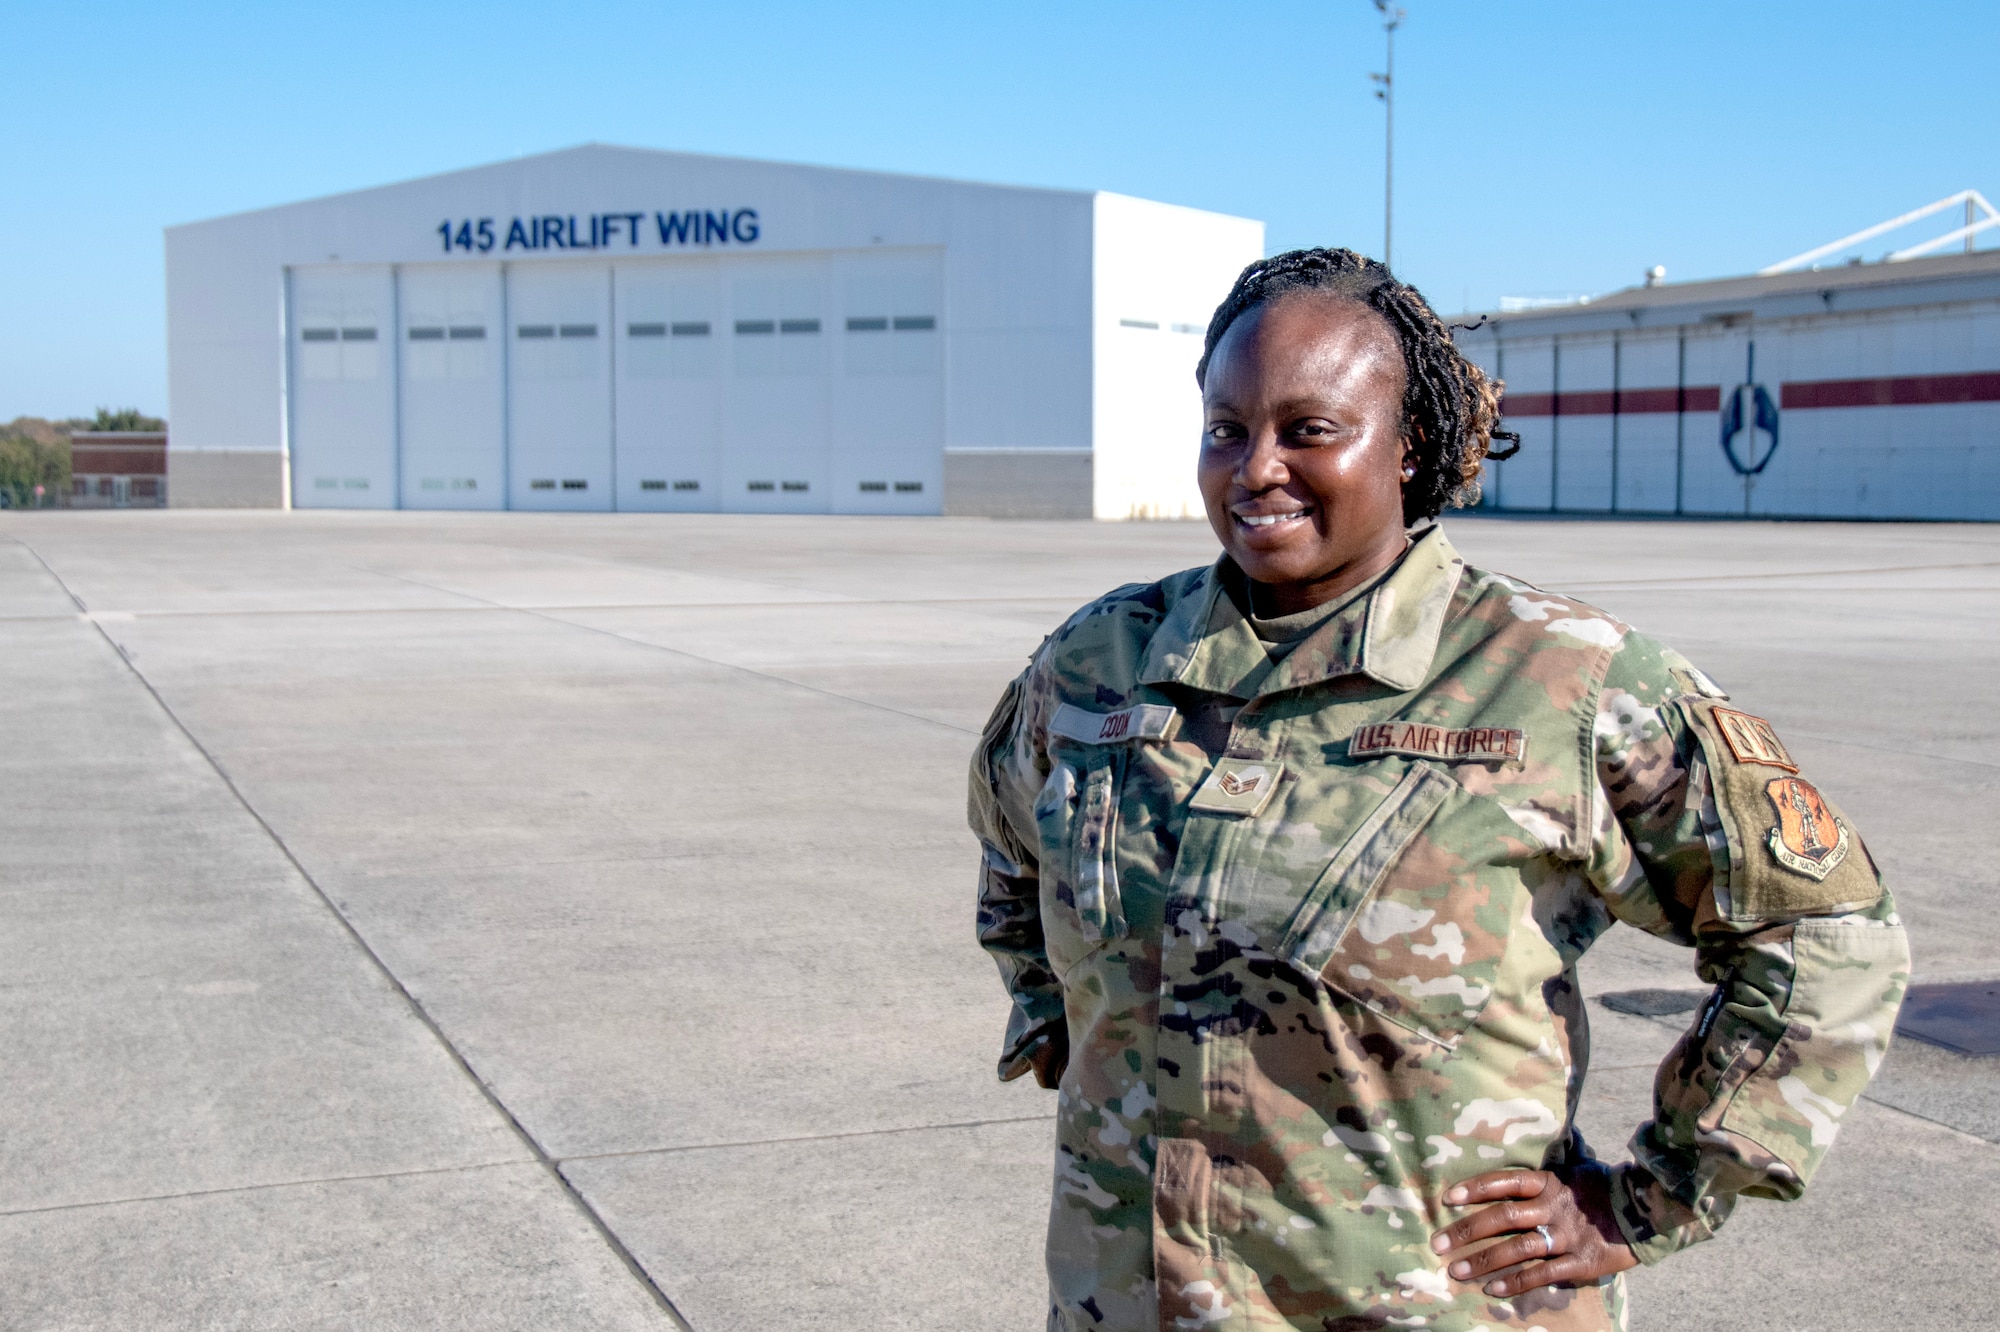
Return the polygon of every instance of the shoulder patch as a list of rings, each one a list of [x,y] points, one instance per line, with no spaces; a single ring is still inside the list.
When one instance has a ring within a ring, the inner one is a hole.
[[[1730,850],[1729,917],[1739,921],[1780,919],[1862,909],[1878,901],[1883,890],[1868,857],[1849,854],[1857,838],[1840,811],[1803,777],[1768,721],[1701,699],[1683,698],[1673,704],[1686,718],[1708,766],[1716,809]]]
[[[1768,721],[1742,712],[1716,706],[1711,712],[1717,730],[1738,763],[1752,763],[1781,768],[1796,774],[1798,768]]]
[[[1419,723],[1394,721],[1361,726],[1349,739],[1347,752],[1350,758],[1370,758],[1395,754],[1436,759],[1447,762],[1487,762],[1519,765],[1524,761],[1526,737],[1523,729],[1488,727],[1449,729]]]
[[[1179,713],[1169,705],[1143,704],[1108,713],[1098,713],[1063,702],[1048,723],[1048,733],[1086,744],[1113,744],[1129,740],[1170,740],[1178,730]]]
[[[1773,779],[1765,785],[1765,793],[1776,813],[1778,824],[1770,829],[1766,840],[1773,857],[1784,867],[1821,883],[1847,858],[1851,838],[1845,823],[1833,814],[1815,787],[1801,778],[1793,776]]]

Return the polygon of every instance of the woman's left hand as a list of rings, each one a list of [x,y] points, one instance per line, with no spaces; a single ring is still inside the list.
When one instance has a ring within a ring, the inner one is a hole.
[[[1443,1200],[1452,1207],[1494,1202],[1432,1235],[1432,1249],[1439,1254],[1451,1254],[1481,1240],[1504,1235],[1512,1236],[1448,1265],[1449,1276],[1463,1282],[1493,1277],[1482,1288],[1489,1296],[1512,1297],[1537,1287],[1559,1283],[1585,1284],[1636,1266],[1638,1261],[1624,1240],[1613,1216],[1607,1173],[1601,1169],[1581,1171],[1568,1180],[1550,1172],[1519,1169],[1487,1172],[1448,1188]]]

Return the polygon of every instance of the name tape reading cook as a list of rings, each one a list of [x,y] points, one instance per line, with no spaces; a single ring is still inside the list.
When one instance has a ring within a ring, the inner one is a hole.
[[[1154,704],[1138,705],[1106,714],[1093,712],[1065,702],[1057,710],[1048,724],[1049,733],[1086,744],[1114,744],[1129,740],[1152,740],[1171,739],[1178,728],[1179,714],[1170,706]]]
[[[1403,722],[1368,724],[1355,731],[1348,744],[1349,758],[1371,758],[1395,754],[1438,759],[1449,762],[1477,762],[1518,763],[1524,762],[1526,735],[1522,729],[1489,727],[1455,729]]]

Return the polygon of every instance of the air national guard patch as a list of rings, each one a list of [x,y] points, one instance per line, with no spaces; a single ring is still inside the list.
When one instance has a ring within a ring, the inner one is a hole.
[[[1410,722],[1389,722],[1361,726],[1349,740],[1348,757],[1358,759],[1395,754],[1453,762],[1474,762],[1520,764],[1524,758],[1526,735],[1521,729],[1488,727],[1451,729]]]
[[[1777,814],[1778,822],[1768,833],[1768,844],[1774,858],[1784,867],[1818,881],[1823,881],[1847,858],[1850,842],[1848,827],[1830,810],[1817,790],[1803,779],[1795,776],[1772,779],[1764,789]]]
[[[1190,801],[1191,810],[1254,817],[1265,808],[1282,775],[1283,765],[1274,761],[1222,758]]]

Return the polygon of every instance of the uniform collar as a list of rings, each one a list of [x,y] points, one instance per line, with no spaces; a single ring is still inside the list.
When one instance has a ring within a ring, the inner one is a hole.
[[[1448,607],[1465,565],[1437,525],[1420,534],[1389,576],[1336,610],[1275,666],[1247,618],[1222,588],[1223,555],[1174,607],[1148,645],[1138,679],[1143,684],[1176,683],[1201,690],[1247,699],[1359,673],[1397,690],[1415,689],[1430,672]]]

